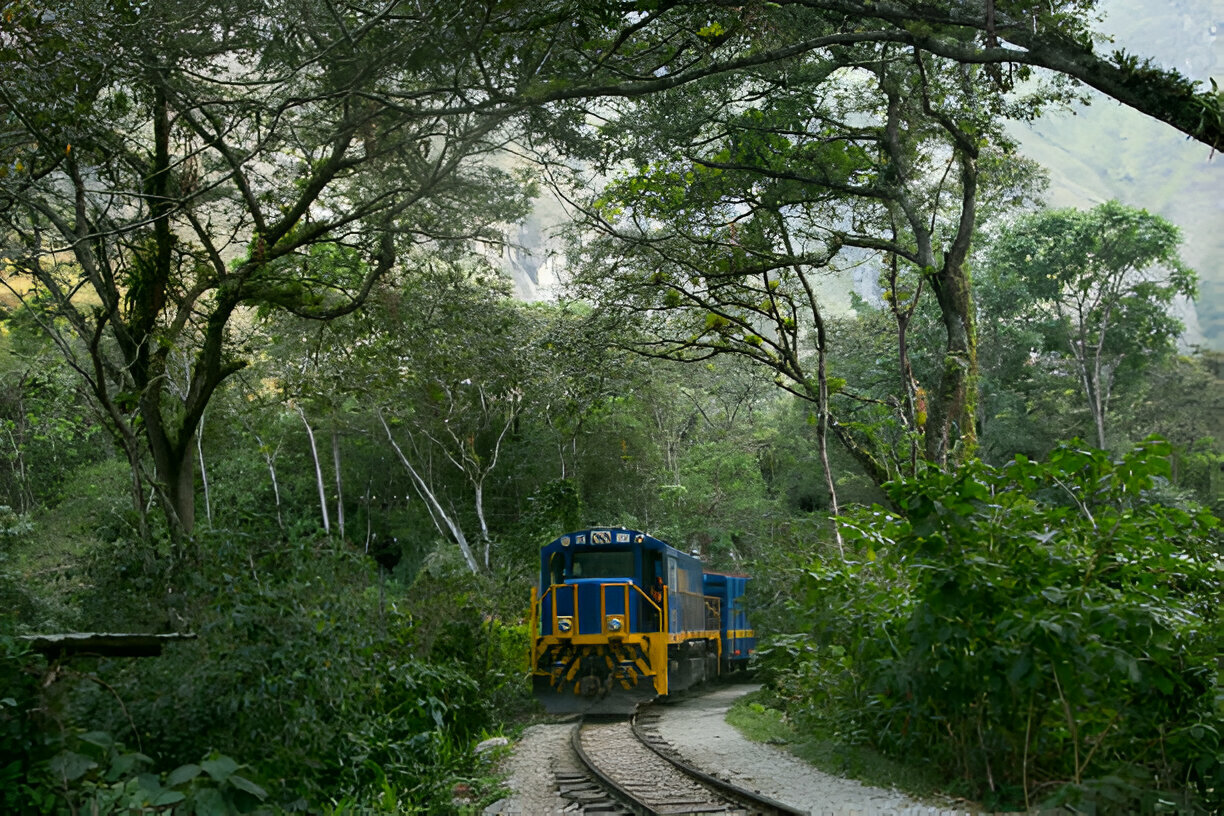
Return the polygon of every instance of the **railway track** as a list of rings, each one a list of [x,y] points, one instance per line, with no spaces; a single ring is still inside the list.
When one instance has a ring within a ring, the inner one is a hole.
[[[707,774],[689,765],[659,736],[653,727],[659,716],[656,710],[648,709],[644,713],[627,720],[584,720],[576,724],[570,737],[574,755],[568,763],[559,763],[554,772],[561,795],[574,803],[574,811],[586,814],[640,814],[644,816],[686,814],[796,816],[807,813]]]

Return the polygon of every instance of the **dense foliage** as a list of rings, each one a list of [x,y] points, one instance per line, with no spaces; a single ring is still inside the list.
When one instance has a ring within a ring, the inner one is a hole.
[[[1041,464],[1020,456],[1002,469],[976,465],[951,474],[931,470],[888,487],[899,513],[863,512],[845,523],[858,559],[839,564],[819,563],[807,569],[795,610],[810,625],[810,635],[776,643],[770,656],[779,693],[791,699],[796,711],[898,755],[923,756],[995,807],[1064,803],[1116,812],[1151,812],[1164,806],[1195,810],[1219,808],[1224,787],[1224,715],[1217,702],[1224,623],[1220,618],[1221,552],[1216,518],[1200,510],[1166,503],[1159,490],[1168,472],[1168,445],[1151,442],[1116,460],[1102,452],[1073,446],[1059,447]]]
[[[337,807],[377,801],[387,810],[447,806],[457,784],[478,798],[492,791],[482,759],[472,755],[473,744],[498,728],[498,718],[524,701],[522,625],[500,624],[500,616],[470,625],[500,607],[496,591],[462,590],[438,575],[424,574],[419,584],[447,586],[448,618],[438,622],[432,593],[413,593],[392,579],[377,577],[375,565],[359,553],[331,542],[305,540],[264,547],[217,540],[181,581],[178,613],[195,622],[196,640],[170,645],[162,658],[140,660],[106,659],[47,664],[8,636],[4,641],[5,713],[5,812],[56,812],[65,805],[92,813],[126,812],[129,806],[179,805],[196,814],[249,812],[263,802]],[[130,563],[107,583],[116,624],[132,617],[141,605],[139,565]]]
[[[992,245],[984,286],[993,316],[1002,324],[1023,325],[1034,339],[1032,350],[1048,368],[1071,368],[1095,426],[1097,447],[1106,447],[1109,415],[1116,387],[1172,353],[1185,325],[1170,312],[1175,298],[1194,296],[1196,276],[1179,258],[1180,232],[1163,218],[1110,201],[1086,212],[1070,209],[1045,211],[1027,216],[1007,228]]]
[[[1115,201],[1091,211],[1040,211],[1041,171],[1018,155],[1004,123],[1073,98],[1069,84],[1029,73],[1037,65],[1103,90],[1218,148],[1220,96],[1126,54],[1093,52],[1092,0],[990,4],[987,17],[945,4],[790,0],[761,3],[398,3],[5,0],[0,10],[0,610],[0,811],[24,813],[387,813],[472,811],[499,796],[494,754],[476,745],[535,716],[525,686],[523,613],[540,543],[587,524],[642,527],[722,568],[754,573],[753,609],[776,692],[795,724],[902,756],[922,756],[962,791],[1002,807],[1058,801],[1112,810],[1221,807],[1219,552],[1223,358],[1179,348],[1179,300],[1195,292],[1173,225]],[[569,204],[568,300],[524,304],[498,266],[543,179]],[[43,656],[26,636],[66,631],[190,633],[156,657]]]
[[[115,456],[67,469],[57,492],[27,514],[5,513],[0,544],[0,596],[15,614],[0,618],[6,645],[3,762],[7,810],[48,813],[145,807],[204,813],[303,808],[344,812],[436,812],[473,807],[498,795],[487,753],[476,757],[473,746],[529,710],[523,663],[527,635],[522,619],[537,546],[557,531],[600,521],[649,526],[725,565],[744,565],[778,546],[818,546],[823,521],[790,507],[807,506],[804,465],[781,436],[806,421],[777,405],[769,387],[740,366],[710,365],[694,380],[684,367],[642,366],[630,359],[594,372],[580,365],[585,354],[599,361],[610,351],[587,347],[567,310],[517,305],[503,294],[483,292],[482,315],[502,314],[506,341],[539,348],[538,370],[517,379],[522,403],[487,491],[491,567],[473,572],[387,444],[377,413],[403,418],[392,431],[416,435],[411,454],[427,490],[463,529],[479,529],[471,480],[430,445],[445,443],[428,386],[497,367],[497,358],[409,358],[396,351],[424,338],[386,338],[386,356],[308,333],[305,353],[319,375],[295,380],[278,376],[317,429],[315,448],[299,413],[273,394],[233,389],[208,418],[198,460],[208,485],[201,525],[188,552],[172,560],[156,542],[145,542],[125,491],[125,465]],[[68,631],[192,631],[198,639],[172,645],[158,658],[44,660],[13,635]],[[483,290],[456,283],[427,297],[418,289],[411,308],[454,307],[428,340],[462,342],[470,311],[456,307]],[[294,327],[273,325],[282,343],[268,354],[267,371],[283,373],[303,350]],[[347,534],[324,534],[315,471],[321,459],[329,509],[347,502]],[[422,397],[411,414],[382,380],[389,369],[420,379]],[[490,441],[476,427],[471,450],[482,455]],[[327,363],[324,352],[333,349],[343,362]],[[42,454],[32,438],[22,454]]]

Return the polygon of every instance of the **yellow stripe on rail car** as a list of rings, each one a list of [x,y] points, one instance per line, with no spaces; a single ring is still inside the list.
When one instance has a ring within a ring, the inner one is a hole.
[[[669,643],[681,643],[689,640],[710,639],[719,639],[720,633],[716,630],[697,631],[696,630],[677,633],[669,633]]]

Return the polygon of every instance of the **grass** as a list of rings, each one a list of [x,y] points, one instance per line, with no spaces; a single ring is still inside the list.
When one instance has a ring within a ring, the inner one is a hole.
[[[769,693],[762,690],[746,695],[738,700],[727,713],[726,720],[747,738],[756,742],[777,745],[826,773],[858,780],[864,784],[887,789],[896,789],[917,799],[926,800],[948,796],[948,792],[940,788],[937,777],[932,770],[889,758],[865,746],[854,744],[834,735],[799,730],[780,710],[770,707]]]

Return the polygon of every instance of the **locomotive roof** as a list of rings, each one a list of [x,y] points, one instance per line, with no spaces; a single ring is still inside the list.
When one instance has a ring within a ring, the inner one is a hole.
[[[544,547],[544,549],[555,549],[575,547],[631,546],[635,545],[648,549],[675,549],[666,542],[637,530],[614,527],[594,527],[568,533],[557,538]]]

